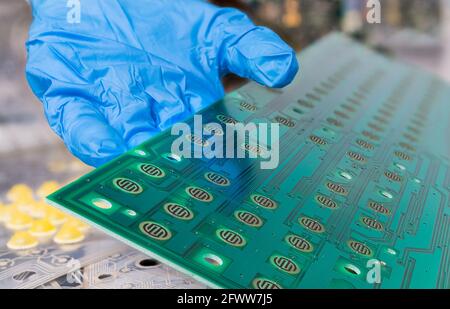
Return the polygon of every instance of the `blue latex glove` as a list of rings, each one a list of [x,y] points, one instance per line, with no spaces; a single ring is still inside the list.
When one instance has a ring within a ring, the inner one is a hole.
[[[26,71],[28,81],[35,95],[42,101],[46,116],[51,127],[63,140],[73,154],[89,165],[99,166],[143,142],[159,132],[221,98],[224,94],[221,77],[230,72],[271,87],[282,87],[289,83],[297,73],[298,65],[293,50],[274,33],[266,28],[256,26],[239,10],[219,8],[202,0],[95,0],[81,1],[81,22],[73,24],[67,22],[67,1],[47,0],[31,0],[34,18],[27,44],[28,60]]]

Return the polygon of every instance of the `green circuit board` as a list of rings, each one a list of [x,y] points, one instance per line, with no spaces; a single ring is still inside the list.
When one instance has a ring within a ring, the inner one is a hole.
[[[117,238],[213,287],[232,288],[450,288],[450,120],[450,86],[428,73],[381,55],[338,33],[328,36],[300,53],[301,72],[292,84],[281,90],[273,90],[251,83],[228,95],[221,101],[200,112],[204,122],[280,123],[279,166],[275,169],[260,169],[262,158],[220,159],[186,159],[171,154],[172,143],[177,137],[167,131],[51,195],[48,199],[52,204],[81,217]]]

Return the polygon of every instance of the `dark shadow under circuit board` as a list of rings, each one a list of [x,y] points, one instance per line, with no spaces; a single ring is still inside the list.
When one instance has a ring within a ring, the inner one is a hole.
[[[274,170],[260,168],[261,159],[186,159],[171,155],[171,144],[177,137],[167,131],[48,197],[52,204],[81,217],[132,246],[213,287],[234,288],[450,288],[450,172],[449,165],[450,86],[428,73],[378,54],[336,32],[298,54],[302,71],[291,85],[282,90],[273,90],[251,83],[228,95],[221,101],[200,112],[204,122],[280,123],[280,165]]]

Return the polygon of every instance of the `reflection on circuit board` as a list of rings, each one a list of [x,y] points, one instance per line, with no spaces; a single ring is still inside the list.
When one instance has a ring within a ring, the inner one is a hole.
[[[19,184],[12,187],[8,192],[5,199],[9,202],[0,205],[0,288],[33,288],[103,258],[124,248],[125,246],[99,232],[95,232],[86,224],[46,204],[43,198],[59,188],[59,184],[53,181],[49,181],[42,184],[36,192],[32,191],[30,187],[24,184]]]
[[[206,123],[215,120],[264,123],[275,121],[281,124],[280,166],[274,171],[260,170],[258,160],[238,159],[191,160],[175,158],[169,154],[174,137],[165,132],[111,163],[91,173],[49,197],[52,203],[88,220],[97,226],[143,251],[215,287],[294,288],[336,287],[385,288],[449,287],[449,199],[450,181],[449,158],[449,107],[450,87],[432,75],[381,56],[341,35],[333,34],[301,53],[302,74],[295,82],[281,91],[269,90],[255,84],[249,84],[201,113]],[[375,260],[382,280],[369,280],[369,267]]]
[[[0,288],[79,288],[83,287],[102,288],[118,288],[125,286],[140,288],[196,288],[203,287],[191,279],[130,249],[81,222],[44,203],[43,197],[58,189],[60,183],[88,171],[89,168],[70,158],[63,148],[52,147],[45,149],[34,149],[3,158],[0,176]],[[75,279],[81,268],[81,272],[89,275],[82,285]],[[19,178],[28,184],[14,183]],[[104,278],[108,272],[114,275]],[[146,266],[150,260],[152,265]],[[130,272],[124,271],[128,267]],[[113,253],[111,257],[106,256]]]
[[[41,286],[42,288],[72,289],[77,288],[100,289],[115,289],[119,288],[134,289],[197,289],[207,287],[197,282],[190,277],[182,274],[134,250],[125,250],[117,253],[104,260],[87,266],[78,274],[73,274],[73,277],[69,276],[65,276]]]

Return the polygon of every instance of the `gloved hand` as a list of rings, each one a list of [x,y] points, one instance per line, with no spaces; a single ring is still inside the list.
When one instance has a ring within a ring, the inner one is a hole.
[[[81,0],[81,23],[70,24],[67,19],[68,9],[66,1],[46,0],[32,0],[33,20],[27,45],[28,59],[26,70],[28,82],[36,96],[42,101],[46,116],[51,127],[63,140],[71,152],[87,164],[98,166],[145,141],[155,134],[220,99],[225,94],[220,79],[229,71],[271,87],[283,87],[293,79],[299,68],[293,50],[274,33],[267,28],[255,26],[243,13],[234,9],[223,9],[200,0]]]

